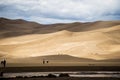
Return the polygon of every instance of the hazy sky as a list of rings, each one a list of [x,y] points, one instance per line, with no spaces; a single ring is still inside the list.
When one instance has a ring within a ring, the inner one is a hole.
[[[27,20],[34,21],[44,24],[55,23],[78,22],[78,21],[83,22],[89,21],[106,20],[120,20],[120,0],[0,0],[0,17],[4,17],[13,19],[17,19],[19,18]]]

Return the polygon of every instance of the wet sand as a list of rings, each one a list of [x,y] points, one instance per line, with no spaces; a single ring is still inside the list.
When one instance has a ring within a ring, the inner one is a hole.
[[[6,67],[5,71],[3,71],[7,73],[10,72],[43,72],[58,71],[120,71],[120,66],[42,66],[38,67]]]

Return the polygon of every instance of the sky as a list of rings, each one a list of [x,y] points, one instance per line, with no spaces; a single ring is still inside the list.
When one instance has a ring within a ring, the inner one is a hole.
[[[90,22],[94,21],[109,20],[120,20],[120,0],[0,0],[0,17],[3,17],[13,19],[22,19],[30,21],[34,21],[43,24],[47,24],[62,23],[79,22]]]

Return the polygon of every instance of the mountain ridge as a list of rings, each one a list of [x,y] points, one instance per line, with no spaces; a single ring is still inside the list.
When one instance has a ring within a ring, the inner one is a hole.
[[[67,23],[61,24],[63,23],[55,24],[43,25],[35,22],[31,22],[20,19],[17,19],[13,20],[4,18],[0,18],[0,31],[2,31],[5,33],[1,35],[0,36],[4,37],[2,38],[7,37],[11,37],[24,35],[33,34],[44,34],[53,33],[59,31],[65,30],[74,32],[78,32],[87,31],[94,30],[102,28],[111,27],[115,25],[120,25],[120,21],[104,21],[88,22],[84,23],[78,22],[71,23]],[[6,35],[5,32],[5,31],[7,31]]]

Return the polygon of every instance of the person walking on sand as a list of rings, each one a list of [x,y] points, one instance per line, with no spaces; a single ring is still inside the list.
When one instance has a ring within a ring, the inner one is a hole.
[[[5,69],[6,66],[6,60],[4,58],[3,65]]]
[[[43,64],[45,64],[45,60],[43,58]]]

